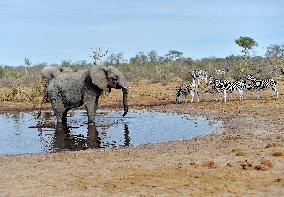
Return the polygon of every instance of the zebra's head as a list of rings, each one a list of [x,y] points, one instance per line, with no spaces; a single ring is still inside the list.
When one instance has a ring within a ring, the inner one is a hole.
[[[197,73],[199,79],[202,80],[204,80],[207,84],[208,78],[208,72],[205,70],[198,70]]]
[[[215,80],[216,79],[212,76],[211,75],[208,79],[208,84],[214,84]]]
[[[255,81],[256,79],[256,77],[252,76],[254,75],[248,74],[246,77],[247,80]]]
[[[176,103],[180,103],[181,101],[181,96],[186,96],[188,94],[188,90],[187,87],[180,87],[177,92],[176,95]]]
[[[181,101],[182,91],[182,87],[180,87],[177,92],[176,95],[176,103],[180,103]]]
[[[198,82],[203,80],[204,81],[207,83],[208,81],[208,72],[205,70],[201,70],[202,69],[198,70],[192,70],[191,73],[192,78],[195,83],[195,80],[199,81]]]

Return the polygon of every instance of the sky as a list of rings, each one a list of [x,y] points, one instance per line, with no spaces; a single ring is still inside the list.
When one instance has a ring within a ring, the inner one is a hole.
[[[184,56],[193,58],[216,57],[225,57],[233,54],[239,56],[241,49],[233,41],[241,36],[249,36],[256,40],[259,45],[255,51],[255,55],[264,55],[267,46],[271,44],[284,44],[284,0],[174,0],[141,0],[137,1],[131,0],[0,0],[0,65],[18,66],[23,64],[25,58],[29,58],[33,64],[44,63],[52,64],[59,63],[63,60],[79,61],[84,60],[91,62],[92,49],[100,48],[105,49],[109,48],[111,53],[123,52],[126,59],[133,56],[140,51],[156,50],[160,55],[164,55],[170,50],[177,50],[183,52]]]

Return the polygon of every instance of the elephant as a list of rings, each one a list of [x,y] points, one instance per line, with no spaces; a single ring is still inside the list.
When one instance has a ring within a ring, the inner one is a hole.
[[[44,90],[44,94],[43,98],[41,102],[41,104],[46,101],[47,97],[46,90],[50,80],[58,76],[63,73],[67,73],[72,72],[74,71],[69,67],[55,66],[45,66],[41,72],[42,81],[43,81]]]
[[[72,72],[74,71],[69,67],[55,66],[45,66],[41,72],[41,76],[44,89],[43,92],[43,97],[40,103],[38,108],[42,108],[40,107],[44,104],[43,103],[47,101],[47,94],[46,90],[50,80],[58,76],[63,73],[67,73]],[[40,109],[37,113],[37,118],[39,118],[41,114],[41,113]]]
[[[42,78],[49,81],[50,80],[55,77],[61,74],[61,73],[72,72],[73,72],[71,68],[70,67],[54,66],[45,66],[41,72]]]
[[[58,123],[66,122],[67,121],[66,117],[69,110],[73,108],[77,108],[84,105],[87,111],[88,119],[88,124],[92,124],[94,123],[96,108],[97,110],[99,98],[104,91],[110,92],[112,88],[118,89],[122,89],[123,95],[123,100],[124,112],[123,117],[127,114],[128,110],[128,86],[126,81],[123,75],[119,70],[112,66],[96,65],[90,68],[76,72],[67,73],[63,73],[51,79],[47,88],[47,97],[51,100],[52,107]]]

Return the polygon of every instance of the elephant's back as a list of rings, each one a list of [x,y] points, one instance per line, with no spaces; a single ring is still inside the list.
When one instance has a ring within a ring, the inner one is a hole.
[[[85,73],[81,71],[80,72],[68,73],[63,73],[59,76],[51,80],[48,87],[48,91],[50,92],[59,91],[64,92],[64,94],[77,95],[82,94],[82,90],[84,85],[84,78]]]
[[[84,87],[83,89],[84,83],[84,72],[78,72],[74,73],[65,73],[51,80],[49,85],[48,88],[48,96],[56,99],[60,98],[66,107],[70,108],[77,107],[81,105],[82,105],[82,99],[83,93]]]

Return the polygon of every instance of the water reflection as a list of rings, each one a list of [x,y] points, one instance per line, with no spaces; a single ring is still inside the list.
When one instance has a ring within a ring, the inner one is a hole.
[[[137,145],[151,143],[187,139],[208,133],[209,131],[213,130],[214,126],[204,118],[193,117],[167,113],[140,111],[131,111],[126,118],[121,118],[120,112],[101,112],[96,115],[96,125],[87,125],[87,112],[76,111],[75,113],[69,114],[69,118],[67,124],[56,125],[52,112],[42,112],[40,119],[36,119],[34,113],[30,112],[10,113],[0,114],[0,154],[18,154],[27,153],[50,152],[66,150],[83,150],[89,148],[106,148]]]
[[[124,143],[125,146],[129,146],[130,145],[130,141],[129,132],[128,126],[126,123],[124,126],[124,140],[125,138]]]
[[[49,148],[55,151],[70,150],[84,150],[88,148],[105,148],[106,146],[107,145],[101,146],[101,142],[102,140],[100,136],[99,138],[99,133],[97,128],[96,125],[92,124],[88,125],[87,130],[87,136],[85,136],[81,134],[77,135],[72,133],[69,126],[66,124],[58,124],[55,129],[53,141],[53,146]],[[124,123],[124,146],[128,146],[130,145],[130,141],[128,125]],[[108,144],[114,147],[117,145],[109,143],[111,144]],[[41,130],[39,127],[39,132],[41,132]]]

